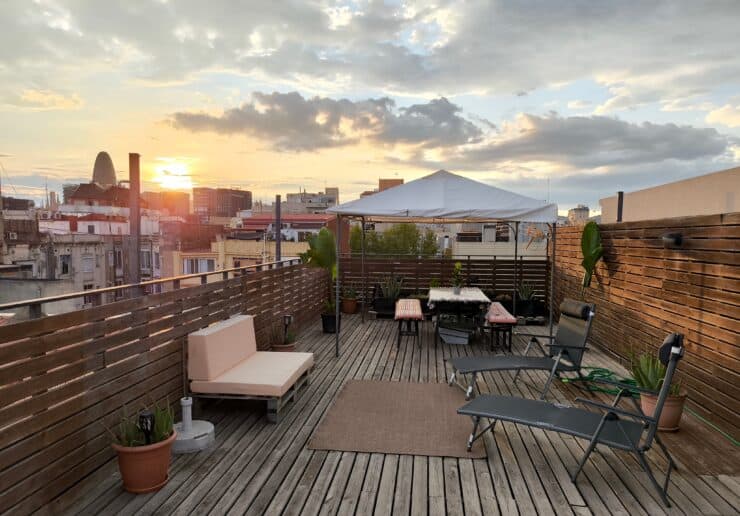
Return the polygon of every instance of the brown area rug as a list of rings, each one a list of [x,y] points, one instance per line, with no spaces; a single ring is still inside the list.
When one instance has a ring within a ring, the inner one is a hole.
[[[464,394],[460,389],[439,383],[421,383],[351,380],[343,387],[309,442],[308,448],[313,449],[466,458],[482,458],[487,455],[482,439],[476,442],[471,452],[466,452],[466,443],[473,425],[470,418],[456,414],[456,409],[465,404]]]

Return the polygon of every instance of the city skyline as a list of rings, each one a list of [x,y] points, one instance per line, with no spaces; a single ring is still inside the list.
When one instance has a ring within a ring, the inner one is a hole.
[[[10,130],[0,145],[4,194],[42,198],[45,186],[60,193],[62,184],[89,181],[96,153],[109,151],[120,180],[127,177],[127,152],[142,154],[143,191],[169,187],[191,191],[191,186],[234,187],[252,191],[256,200],[270,200],[278,193],[338,186],[345,201],[356,197],[386,176],[410,181],[441,168],[530,196],[558,202],[561,212],[583,202],[595,210],[601,197],[737,166],[740,154],[740,58],[726,50],[734,34],[737,4],[656,3],[651,6],[594,2],[579,6],[441,2],[435,9],[416,2],[303,2],[204,9],[199,2],[135,4],[9,1],[0,24],[0,117]]]

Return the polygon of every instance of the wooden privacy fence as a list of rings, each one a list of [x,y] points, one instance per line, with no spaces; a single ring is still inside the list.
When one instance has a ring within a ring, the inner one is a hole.
[[[183,288],[0,327],[0,512],[29,513],[47,503],[112,458],[110,438],[102,423],[111,428],[118,422],[124,403],[134,410],[153,399],[166,399],[175,406],[183,392],[184,345],[187,334],[235,314],[244,313],[255,315],[258,346],[263,349],[269,345],[270,326],[282,323],[283,314],[294,314],[296,325],[303,325],[317,318],[328,289],[326,272],[303,265],[297,265],[258,272],[188,288]]]
[[[340,272],[343,285],[353,285],[361,301],[372,295],[372,287],[389,275],[403,277],[403,290],[424,293],[429,289],[432,280],[438,281],[441,286],[450,286],[452,270],[456,262],[462,263],[466,286],[476,287],[498,294],[513,294],[516,277],[519,284],[524,283],[532,285],[538,298],[547,299],[549,288],[549,268],[547,259],[499,259],[495,258],[485,259],[476,258],[456,259],[434,257],[398,256],[399,257],[370,255],[365,257],[366,284],[368,291],[363,294],[362,264],[360,255],[356,254],[341,255]]]
[[[597,304],[597,312],[592,329],[592,341],[627,362],[631,352],[654,351],[667,334],[674,331],[685,333],[686,355],[679,367],[680,381],[689,394],[690,407],[737,438],[740,434],[740,213],[610,224],[600,226],[606,253],[584,298]],[[580,298],[582,276],[580,242],[581,228],[558,229],[556,249],[556,272],[555,297],[558,302],[565,296]],[[661,237],[669,233],[681,234],[683,241],[680,246],[666,245]]]

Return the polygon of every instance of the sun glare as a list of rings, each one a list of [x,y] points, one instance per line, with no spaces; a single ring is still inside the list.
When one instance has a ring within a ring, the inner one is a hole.
[[[155,167],[155,179],[162,188],[176,190],[189,190],[193,187],[190,173],[187,164],[179,161],[167,159],[162,159],[163,163]]]

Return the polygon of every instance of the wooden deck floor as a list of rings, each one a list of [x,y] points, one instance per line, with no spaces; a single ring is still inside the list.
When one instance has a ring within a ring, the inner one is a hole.
[[[262,405],[225,401],[204,406],[196,416],[214,421],[217,429],[217,446],[203,453],[174,457],[169,484],[156,494],[133,496],[123,491],[114,460],[56,501],[50,509],[73,513],[102,514],[416,514],[662,514],[667,513],[633,457],[607,449],[592,455],[576,485],[569,480],[568,471],[574,468],[586,443],[574,438],[505,423],[484,438],[489,458],[476,460],[370,453],[313,451],[306,448],[307,441],[343,383],[349,379],[379,379],[395,381],[444,382],[447,372],[443,358],[459,354],[488,352],[484,347],[434,346],[429,323],[425,324],[424,342],[420,349],[408,338],[396,349],[395,325],[389,321],[360,322],[359,316],[344,317],[343,350],[341,358],[334,358],[334,337],[322,335],[318,324],[300,335],[302,349],[316,353],[316,367],[312,383],[300,393],[299,399],[286,410],[279,425],[267,424]],[[697,474],[679,457],[679,471],[674,473],[669,492],[675,506],[669,513],[702,514],[736,514],[740,505],[740,478],[733,467],[721,474]],[[508,374],[484,374],[480,384],[481,390],[533,397],[545,378],[540,373],[528,374],[515,385]],[[617,367],[598,351],[589,352],[586,363]],[[561,402],[572,402],[573,393],[559,384],[553,393]],[[671,439],[674,452],[681,433]],[[736,456],[728,460],[737,467]]]

